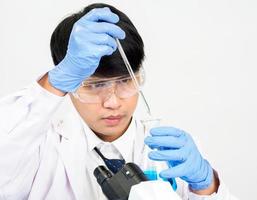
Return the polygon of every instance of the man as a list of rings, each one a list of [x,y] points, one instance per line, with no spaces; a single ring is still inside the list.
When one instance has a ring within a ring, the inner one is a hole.
[[[93,174],[94,169],[99,165],[105,164],[96,149],[108,159],[118,159],[139,164],[144,160],[149,160],[146,156],[141,154],[141,150],[144,145],[143,133],[139,131],[140,126],[137,120],[132,117],[138,101],[138,93],[131,80],[117,49],[116,38],[120,40],[136,75],[139,82],[143,81],[141,69],[144,56],[143,42],[135,27],[126,15],[110,5],[100,4],[92,4],[80,12],[72,15],[63,20],[56,28],[51,39],[51,49],[55,67],[47,73],[37,82],[15,94],[3,98],[0,103],[0,199],[88,199],[92,200],[105,198]],[[163,178],[180,178],[177,191],[183,199],[229,199],[228,192],[209,163],[202,157],[190,135],[181,130],[170,127],[158,127],[151,130],[151,136],[145,139],[145,143],[151,147],[157,149],[149,154],[150,160],[165,161],[170,165],[159,174]],[[68,93],[73,105],[77,112],[63,113],[60,120],[54,121],[52,117]]]

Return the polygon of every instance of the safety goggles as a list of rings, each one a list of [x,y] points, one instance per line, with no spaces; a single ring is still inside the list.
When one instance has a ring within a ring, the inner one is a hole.
[[[72,93],[74,97],[78,99],[83,103],[99,103],[103,102],[107,100],[114,94],[119,98],[121,99],[125,99],[133,96],[138,93],[138,91],[132,80],[133,79],[129,76],[118,76],[120,77],[106,78],[92,78],[85,80],[77,90],[76,92]],[[139,70],[141,71],[135,74],[135,75],[138,81],[140,88],[143,84],[144,82],[144,74],[143,70]]]

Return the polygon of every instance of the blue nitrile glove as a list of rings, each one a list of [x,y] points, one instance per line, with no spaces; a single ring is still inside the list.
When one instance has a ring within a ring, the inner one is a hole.
[[[167,161],[170,167],[170,168],[161,172],[160,175],[163,178],[172,178],[179,177],[189,183],[189,187],[194,190],[200,190],[208,188],[211,184],[213,179],[213,170],[208,161],[203,158],[197,148],[191,136],[182,130],[171,127],[158,127],[150,130],[151,136],[149,136],[145,139],[145,143],[151,148],[156,150],[149,152],[149,158],[153,160],[162,161]]]
[[[69,40],[66,54],[63,60],[53,69],[49,73],[49,80],[52,86],[64,92],[74,92],[80,85],[82,81],[83,81],[94,73],[98,66],[101,58],[106,55],[110,55],[117,49],[117,45],[114,38],[125,39],[125,32],[119,27],[115,23],[119,22],[119,18],[116,14],[112,13],[110,9],[106,7],[107,8],[97,8],[92,10],[76,22],[73,27]]]

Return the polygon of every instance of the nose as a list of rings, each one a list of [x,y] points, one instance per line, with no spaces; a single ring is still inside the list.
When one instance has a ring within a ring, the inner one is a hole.
[[[105,99],[103,103],[103,107],[110,109],[116,109],[120,108],[121,105],[120,100],[116,95],[115,92],[112,92],[110,96]]]

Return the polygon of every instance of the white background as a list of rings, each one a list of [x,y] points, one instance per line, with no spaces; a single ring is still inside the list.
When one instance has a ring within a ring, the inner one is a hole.
[[[257,193],[257,158],[256,154],[257,116],[257,81],[256,77],[257,51],[257,0],[251,0],[168,0],[126,0],[118,0],[116,1],[104,1],[116,6],[127,14],[137,27],[145,42],[146,58],[144,66],[147,73],[147,82],[145,86],[145,93],[155,114],[160,116],[171,125],[184,129],[200,140],[204,151],[210,160],[218,170],[222,178],[233,193],[242,199],[256,199]],[[30,83],[53,66],[51,59],[49,47],[50,35],[58,23],[68,14],[79,10],[93,1],[73,0],[0,0],[0,75],[0,96],[4,95],[16,90]]]

